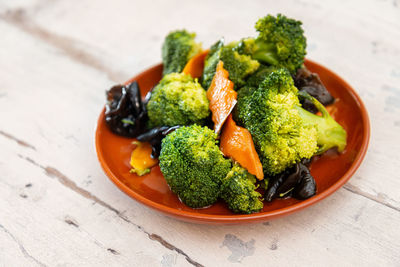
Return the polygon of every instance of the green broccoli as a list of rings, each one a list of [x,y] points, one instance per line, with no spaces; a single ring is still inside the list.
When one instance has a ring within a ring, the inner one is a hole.
[[[220,59],[220,54],[222,46],[223,48],[224,43],[224,39],[221,39],[211,46],[208,54],[205,59],[204,66],[204,68],[202,78],[202,85],[207,91],[215,74],[217,65]]]
[[[163,44],[162,49],[163,75],[175,72],[181,72],[189,59],[200,52],[201,52],[201,43],[196,43],[194,39],[196,35],[195,33],[190,33],[185,30],[178,31],[170,32],[166,37]]]
[[[332,119],[321,104],[316,106],[321,110],[323,117],[315,115],[301,108],[298,97],[298,91],[289,72],[284,68],[273,70],[261,84],[258,88],[245,87],[238,92],[238,102],[235,109],[234,114],[237,121],[249,130],[252,135],[256,148],[262,162],[264,171],[268,175],[274,175],[279,173],[298,162],[303,158],[309,158],[318,153],[322,153],[328,149],[337,146],[339,151],[343,150],[346,143],[346,132],[336,121]]]
[[[246,82],[245,86],[248,87],[255,87],[257,88],[265,79],[270,73],[280,68],[272,66],[267,66],[263,64],[260,64],[260,66],[256,72],[249,76]]]
[[[209,102],[206,95],[206,91],[202,88],[200,84],[189,75],[181,73],[171,73],[164,76],[158,85],[153,89],[151,97],[147,104],[147,108],[149,119],[149,127],[163,126],[187,125],[196,123],[201,125],[209,115]]]
[[[263,207],[263,204],[261,200],[261,194],[255,190],[256,188],[255,184],[256,182],[256,178],[239,165],[235,164],[227,175],[222,182],[221,191],[221,197],[228,205],[229,209],[236,213],[243,213],[248,214],[260,211]]]
[[[162,141],[162,146],[159,161],[160,169],[172,191],[178,195],[182,202],[190,207],[195,208],[206,207],[216,202],[220,195],[220,188],[222,179],[227,175],[231,168],[231,161],[224,158],[217,144],[217,135],[209,128],[196,125],[192,125],[179,128],[165,137]]]
[[[298,93],[300,98],[302,97],[307,99],[313,103],[320,112],[321,112],[322,116],[319,116],[308,111],[304,109],[299,106],[295,106],[298,110],[300,115],[305,123],[316,126],[318,134],[318,144],[319,148],[316,154],[321,154],[330,149],[337,146],[338,151],[341,152],[345,149],[347,142],[347,134],[345,130],[332,118],[326,109],[318,100],[307,93],[308,92],[300,91]]]
[[[245,84],[245,78],[256,71],[259,67],[259,63],[257,60],[253,60],[250,56],[244,53],[244,48],[240,46],[238,42],[234,42],[224,46],[224,40],[222,39],[215,44],[210,48],[210,51],[205,60],[203,75],[202,80],[202,84],[205,89],[208,89],[210,85],[216,70],[217,63],[221,60],[224,62],[224,67],[229,73],[229,79],[235,84],[235,88],[239,88]]]
[[[306,39],[302,28],[301,27],[302,23],[293,19],[288,18],[283,15],[279,14],[276,17],[269,15],[258,20],[255,27],[259,34],[257,38],[249,38],[241,40],[239,47],[244,47],[246,54],[251,55],[252,58],[264,63],[279,67],[285,67],[293,74],[302,66],[306,52]]]

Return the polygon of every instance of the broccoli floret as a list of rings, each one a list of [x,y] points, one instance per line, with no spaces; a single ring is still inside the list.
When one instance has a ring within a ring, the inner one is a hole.
[[[238,45],[241,43],[234,42],[224,46],[224,40],[222,39],[215,44],[210,48],[210,51],[205,60],[203,75],[202,84],[204,88],[208,89],[210,85],[216,70],[217,63],[221,60],[224,62],[224,68],[228,71],[229,75],[229,79],[234,83],[235,89],[242,87],[245,83],[246,77],[255,72],[258,68],[260,64],[257,60],[253,60],[250,56],[244,53],[246,49]]]
[[[284,69],[272,72],[261,84],[258,88],[238,99],[235,113],[241,124],[251,132],[258,154],[259,153],[264,171],[267,175],[272,175],[277,174],[304,158],[310,158],[317,150],[317,133],[315,127],[304,125],[300,116],[295,106],[299,105],[299,101],[297,95],[297,90],[294,86],[293,81],[289,73]]]
[[[152,94],[147,106],[150,127],[161,126],[189,125],[195,123],[202,124],[209,114],[209,102],[206,95],[206,91],[202,88],[200,84],[189,75],[181,73],[171,73],[164,76],[158,85],[153,89]]]
[[[236,89],[242,87],[245,83],[245,78],[257,70],[259,66],[259,62],[255,60],[251,59],[251,57],[247,55],[243,55],[228,46],[221,49],[221,59],[224,63],[224,65],[229,73],[229,78],[234,84]]]
[[[299,97],[302,97],[312,102],[321,113],[323,116],[319,116],[308,111],[298,106],[296,107],[305,124],[313,125],[317,128],[318,136],[318,144],[319,148],[316,154],[321,154],[330,149],[336,147],[339,152],[342,152],[345,148],[347,144],[347,134],[345,130],[330,116],[328,112],[325,108],[318,100],[307,93],[303,91],[299,91]]]
[[[271,72],[275,71],[280,68],[278,68],[273,66],[268,66],[261,64],[260,65],[260,66],[256,72],[249,76],[246,82],[246,85],[244,86],[251,87],[255,87],[257,88],[266,78]]]
[[[241,46],[246,48],[247,54],[251,54],[252,58],[271,65],[279,67],[285,67],[293,74],[302,66],[306,52],[306,39],[302,27],[301,28],[302,23],[293,19],[288,18],[283,15],[279,14],[276,17],[269,15],[258,20],[255,27],[259,34],[257,38],[249,38],[241,41]]]
[[[196,35],[195,33],[190,33],[185,30],[181,30],[179,31],[175,31],[168,34],[165,39],[162,47],[163,75],[165,75],[174,72],[181,72],[189,59],[200,52],[201,52],[201,43],[196,43],[194,39]]]
[[[168,135],[162,140],[162,147],[159,159],[159,167],[172,191],[178,195],[182,202],[191,207],[196,208],[205,207],[215,203],[220,195],[220,188],[222,180],[227,175],[231,168],[231,161],[224,158],[217,144],[217,136],[210,128],[194,125],[185,127],[181,127]]]
[[[221,39],[211,46],[208,54],[205,59],[204,66],[204,68],[202,78],[202,85],[207,91],[215,74],[217,65],[220,59],[220,54],[222,46],[223,48],[224,43],[224,39]]]
[[[322,105],[318,105],[323,113],[323,117],[316,118],[314,114],[308,112],[301,108],[298,97],[298,91],[294,84],[289,72],[285,69],[278,69],[270,73],[257,89],[249,90],[249,87],[242,88],[246,91],[238,93],[238,101],[234,114],[236,119],[245,127],[249,130],[252,135],[256,148],[262,162],[264,171],[268,175],[274,175],[279,173],[298,162],[303,158],[310,158],[316,153],[321,153],[332,147],[337,146],[340,152],[346,144],[346,133],[342,127],[335,121],[331,118]]]
[[[221,191],[222,191],[221,196],[224,201],[228,204],[229,209],[236,213],[243,213],[248,214],[260,211],[263,207],[263,204],[261,200],[261,194],[255,190],[256,188],[255,184],[256,178],[239,165],[235,164],[231,170],[227,175],[222,182]]]
[[[241,88],[241,89],[237,91],[237,99],[242,99],[246,97],[251,95],[257,88],[258,87],[248,86],[247,85]],[[235,107],[232,112],[235,119],[236,121],[238,111],[239,110]],[[240,125],[241,125],[241,122],[240,121],[236,122]]]

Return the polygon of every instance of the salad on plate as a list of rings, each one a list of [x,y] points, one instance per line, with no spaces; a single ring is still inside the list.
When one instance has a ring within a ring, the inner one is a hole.
[[[276,16],[268,15],[256,21],[257,35],[228,43],[222,38],[206,50],[195,40],[196,34],[183,30],[171,31],[166,37],[162,46],[163,73],[160,82],[142,99],[137,82],[126,85],[117,85],[108,90],[105,117],[106,124],[113,133],[130,138],[135,145],[130,158],[131,175],[147,175],[157,163],[170,188],[184,204],[192,208],[206,208],[220,200],[224,201],[232,212],[244,214],[256,213],[275,199],[291,197],[302,200],[315,196],[318,187],[309,169],[312,160],[329,150],[340,154],[346,147],[347,134],[343,127],[331,117],[326,107],[336,101],[322,83],[317,74],[309,71],[303,64],[306,53],[306,40],[301,22],[280,14]]]

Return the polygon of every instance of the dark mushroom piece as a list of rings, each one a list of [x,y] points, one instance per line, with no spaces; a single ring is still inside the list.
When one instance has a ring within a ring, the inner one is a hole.
[[[300,173],[301,179],[299,183],[294,189],[292,193],[292,195],[294,198],[302,200],[307,199],[315,195],[317,189],[315,180],[306,165],[300,164]]]
[[[146,122],[148,120],[145,105],[142,101],[139,87],[136,81],[126,86],[120,85],[116,85],[106,92],[107,100],[106,104],[105,117],[106,124],[113,133],[127,137],[135,137],[140,134],[145,130]]]
[[[152,95],[152,90],[153,92],[154,86],[146,95],[143,103],[143,107],[146,108],[146,106],[150,99]]]
[[[290,191],[298,184],[300,179],[301,179],[300,167],[301,163],[297,163],[288,173],[281,185],[278,188],[276,192],[276,197],[284,197],[289,196],[291,192]]]
[[[134,115],[138,115],[143,112],[143,109],[144,107],[142,102],[140,90],[137,82],[133,82],[126,86],[129,98],[130,98],[132,106],[132,111]]]
[[[296,164],[295,166],[271,178],[268,184],[268,187],[265,193],[265,200],[269,202],[276,198],[281,198],[291,196],[297,199],[303,200],[313,196],[316,194],[316,184],[314,179],[310,173],[309,168],[304,164],[309,162],[304,160],[304,163],[301,162]]]
[[[265,193],[265,200],[268,202],[270,202],[278,196],[280,195],[277,192],[282,183],[284,182],[287,177],[287,172],[285,171],[281,173],[270,178],[268,182],[268,187]]]
[[[301,161],[302,164],[308,167],[309,167],[312,162],[313,158],[312,156],[311,158],[307,159],[308,158],[303,158]]]
[[[158,158],[161,150],[161,143],[163,138],[170,133],[176,129],[180,127],[181,126],[171,126],[173,127],[165,126],[160,126],[162,127],[157,127],[150,130],[138,136],[137,135],[137,140],[141,142],[148,142],[151,144],[152,148],[152,152],[151,157],[154,158]]]
[[[323,84],[318,75],[318,74],[311,72],[305,67],[299,69],[293,77],[295,85],[299,90],[306,92],[315,98],[321,103],[325,106],[333,103],[334,99],[333,97],[326,88]],[[300,99],[303,108],[313,113],[317,113],[319,111],[312,102],[306,99]]]

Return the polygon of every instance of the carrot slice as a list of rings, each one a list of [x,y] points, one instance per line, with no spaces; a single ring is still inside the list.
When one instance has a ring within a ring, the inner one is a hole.
[[[206,50],[202,52],[201,52],[190,59],[185,66],[182,72],[190,75],[194,78],[198,78],[202,76],[203,72],[204,66],[205,57],[208,55],[209,51],[210,50]]]
[[[216,72],[213,78],[210,86],[207,91],[207,97],[209,101],[209,106],[212,113],[212,120],[214,123],[214,132],[219,133],[225,121],[231,112],[235,105],[237,101],[237,93],[233,90],[234,85],[233,82],[228,79],[229,73],[223,67],[223,62],[219,61],[218,66],[217,64]]]
[[[226,157],[229,157],[236,161],[250,173],[256,176],[261,181],[264,177],[263,169],[258,155],[255,148],[250,132],[246,129],[242,127],[236,125],[235,121],[232,119],[232,115],[230,115],[225,123],[223,130],[221,134],[220,145],[220,149]]]
[[[140,176],[144,175],[150,172],[150,168],[154,166],[158,163],[158,160],[151,157],[152,148],[150,144],[146,142],[144,143],[137,141],[135,141],[132,143],[137,145],[133,151],[132,152],[131,157],[130,164],[132,168],[130,171],[131,173],[135,173]]]

